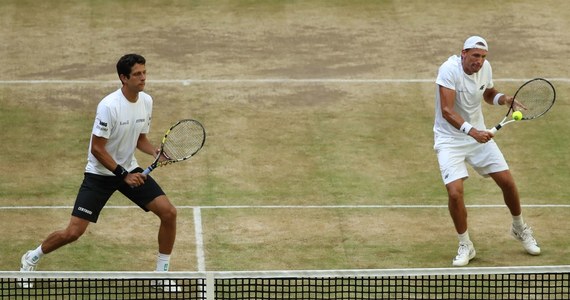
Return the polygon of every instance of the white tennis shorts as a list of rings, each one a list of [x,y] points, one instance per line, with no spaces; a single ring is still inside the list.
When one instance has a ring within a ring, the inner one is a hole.
[[[474,139],[470,137],[461,138],[443,137],[436,137],[434,146],[437,156],[443,181],[447,184],[456,180],[469,177],[467,164],[471,165],[482,177],[488,177],[490,173],[504,171],[509,169],[508,165],[504,157],[497,144],[492,140],[484,144],[480,144]]]

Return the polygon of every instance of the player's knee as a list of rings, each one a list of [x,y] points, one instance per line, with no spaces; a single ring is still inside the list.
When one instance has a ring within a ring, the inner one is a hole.
[[[459,179],[459,180],[454,181],[446,185],[446,187],[448,195],[450,201],[461,201],[463,198],[464,191],[463,186],[463,179]]]
[[[172,206],[171,207],[169,210],[169,215],[172,220],[176,220],[177,216],[177,211],[176,207]]]
[[[68,226],[64,230],[60,231],[59,235],[66,243],[70,243],[75,241],[79,239],[83,235],[86,230],[89,223],[88,221],[76,217],[72,217],[72,218]]]
[[[459,201],[463,199],[463,190],[458,188],[448,188],[448,194],[449,200],[454,202]]]
[[[175,221],[177,216],[177,210],[175,206],[171,205],[169,205],[161,210],[159,216],[162,220],[164,220]]]
[[[503,181],[499,184],[501,189],[506,192],[516,191],[517,189],[516,185],[514,181],[515,180],[507,180]]]

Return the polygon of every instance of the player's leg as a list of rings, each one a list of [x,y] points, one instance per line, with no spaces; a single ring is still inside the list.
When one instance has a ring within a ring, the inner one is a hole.
[[[176,223],[177,211],[176,209],[165,195],[160,195],[147,205],[147,208],[160,218],[160,225],[158,235],[159,252],[157,257],[156,270],[160,272],[169,271],[170,265],[170,256],[172,252],[176,236]],[[166,291],[181,291],[181,287],[178,286],[175,280],[160,280],[153,282],[153,286],[160,288]]]
[[[79,239],[85,232],[90,222],[90,221],[74,216],[72,216],[68,225],[65,229],[56,231],[52,233],[42,242],[41,249],[43,254],[47,254],[59,248],[75,241]]]
[[[511,235],[516,239],[520,241],[527,252],[532,255],[540,255],[541,250],[537,242],[533,236],[533,231],[523,220],[519,194],[513,176],[509,170],[507,170],[489,174],[501,189],[503,194],[505,204],[506,204],[512,216],[513,220],[511,228]]]
[[[510,211],[511,215],[516,216],[521,215],[522,211],[520,203],[520,199],[518,191],[513,177],[509,169],[502,171],[489,174],[490,177],[495,181],[502,191],[503,195],[504,201]]]
[[[159,217],[160,221],[160,225],[158,235],[159,253],[168,255],[172,253],[173,248],[176,236],[176,223],[177,211],[165,194],[156,198],[145,207]]]
[[[21,258],[21,264],[20,271],[35,271],[41,257],[53,251],[78,239],[85,231],[89,223],[89,221],[73,216],[72,216],[68,225],[65,229],[56,231],[52,233],[35,249],[27,251]],[[22,279],[19,282],[20,286],[27,288],[34,287],[32,282]]]
[[[464,190],[463,183],[464,179],[458,179],[445,185],[448,193],[448,208],[458,235],[459,243],[457,254],[452,263],[455,266],[464,266],[468,264],[470,260],[474,258],[476,254],[474,246],[469,237],[467,221],[467,210],[464,201]]]
[[[170,255],[172,252],[176,235],[176,223],[177,211],[156,181],[151,176],[147,176],[147,179],[144,184],[138,187],[134,188],[124,185],[119,188],[119,191],[144,210],[148,212],[151,211],[160,218],[160,225],[158,235],[159,253],[165,255]],[[143,171],[138,169],[134,171]]]
[[[467,212],[464,201],[464,181],[468,176],[468,172],[465,163],[465,157],[470,143],[463,144],[444,142],[440,143],[436,143],[435,149],[437,154],[442,178],[448,194],[448,209],[458,235],[459,245],[456,255],[453,260],[453,266],[463,266],[468,264],[470,260],[474,258],[476,253],[473,244],[470,239],[468,231]]]
[[[39,260],[43,255],[51,252],[63,246],[75,241],[84,233],[90,222],[96,222],[100,212],[111,195],[114,191],[112,184],[109,184],[109,180],[115,180],[107,178],[109,176],[100,176],[92,174],[86,174],[83,182],[78,192],[70,221],[65,229],[56,231],[52,233],[36,248],[27,252],[21,257],[21,271],[34,271]]]
[[[176,235],[176,223],[177,211],[156,181],[151,176],[147,176],[145,184],[135,188],[131,188],[125,185],[119,189],[122,193],[146,211],[151,211],[160,218],[160,225],[158,233],[158,237],[159,249],[157,258],[156,271],[169,271],[170,265],[170,256],[174,246]],[[174,280],[159,280],[153,283],[153,286],[160,288],[166,291],[180,291],[181,289]],[[141,169],[135,171],[143,171]]]
[[[51,252],[61,247],[77,240],[85,231],[89,223],[89,221],[73,216],[72,216],[68,225],[65,229],[56,231],[50,234],[36,249],[26,252],[22,258],[22,264],[21,271],[33,271],[42,256]]]
[[[448,208],[456,230],[459,235],[467,231],[467,210],[465,206],[464,199],[464,190],[463,179],[458,179],[454,181],[447,184],[446,185],[448,196]]]
[[[470,158],[472,160],[474,168],[481,174],[485,176],[490,176],[500,188],[503,194],[504,201],[512,216],[513,223],[511,227],[511,233],[516,239],[520,241],[525,249],[529,254],[536,255],[540,254],[540,249],[534,237],[531,229],[528,225],[524,223],[518,190],[513,177],[510,171],[507,163],[502,153],[494,141],[482,145],[483,150],[476,155]]]

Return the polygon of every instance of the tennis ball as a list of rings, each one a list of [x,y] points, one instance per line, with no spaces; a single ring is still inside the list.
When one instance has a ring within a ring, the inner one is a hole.
[[[523,117],[522,113],[519,111],[515,111],[514,113],[513,111],[512,118],[517,121],[518,121],[522,119]]]

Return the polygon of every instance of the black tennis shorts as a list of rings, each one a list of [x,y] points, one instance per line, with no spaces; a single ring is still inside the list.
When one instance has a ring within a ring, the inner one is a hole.
[[[165,194],[156,181],[147,174],[147,179],[143,185],[133,188],[126,184],[123,179],[115,176],[107,176],[85,173],[84,179],[77,195],[72,214],[74,216],[96,223],[101,211],[113,193],[118,190],[124,195],[144,210],[148,212],[146,205],[157,197]],[[142,172],[142,168],[137,168],[130,173]]]

